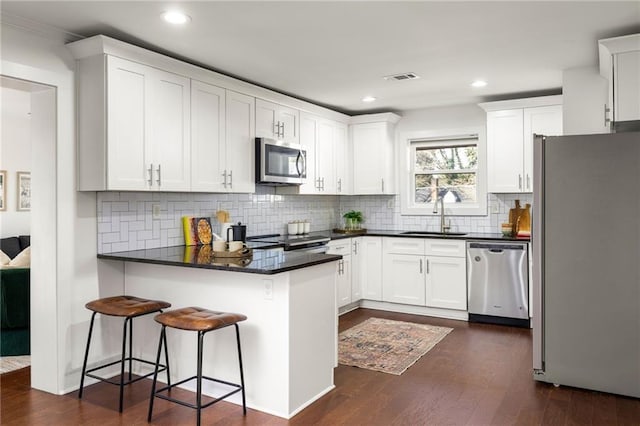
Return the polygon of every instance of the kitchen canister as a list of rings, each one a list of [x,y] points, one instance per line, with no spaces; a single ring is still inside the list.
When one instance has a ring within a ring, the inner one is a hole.
[[[299,233],[299,225],[301,225],[297,222],[289,222],[287,226],[288,234],[291,235],[295,235]]]

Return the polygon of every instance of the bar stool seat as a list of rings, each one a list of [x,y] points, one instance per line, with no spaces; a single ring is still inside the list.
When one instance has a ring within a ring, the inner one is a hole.
[[[156,300],[150,300],[128,295],[117,296],[98,299],[87,303],[85,307],[93,312],[91,319],[84,359],[78,398],[82,399],[85,376],[116,385],[120,386],[119,411],[123,411],[123,392],[124,386],[150,376],[157,371],[150,372],[133,380],[132,373],[132,362],[135,361],[156,366],[153,362],[133,357],[132,347],[133,343],[133,319],[140,316],[162,311],[172,305],[168,302]],[[95,316],[99,313],[106,316],[124,317],[121,360],[116,361],[101,365],[87,370],[87,364]],[[115,365],[121,363],[120,380],[116,381],[90,373]],[[165,350],[165,357],[166,365],[161,365],[160,371],[167,371],[167,379],[170,383],[168,354]],[[129,353],[126,357],[127,325],[129,325]],[[129,361],[128,379],[125,380],[125,361]]]
[[[165,312],[154,317],[155,321],[162,325],[157,354],[156,367],[152,386],[148,418],[148,422],[151,422],[154,401],[156,397],[186,406],[197,410],[197,425],[201,424],[201,410],[236,393],[241,392],[242,396],[243,414],[246,415],[246,401],[239,330],[238,323],[247,319],[245,315],[233,313],[213,311],[197,307],[188,307]],[[197,374],[174,384],[170,384],[156,391],[157,381],[157,375],[160,366],[159,362],[163,344],[166,352],[166,327],[197,332],[198,336],[197,361]],[[208,332],[232,325],[235,327],[240,375],[240,384],[233,383],[205,376],[202,373],[203,343],[204,335]],[[197,381],[196,404],[191,404],[166,395],[172,388],[194,379]],[[206,404],[202,404],[202,379],[224,384],[235,388],[224,395],[214,399]]]

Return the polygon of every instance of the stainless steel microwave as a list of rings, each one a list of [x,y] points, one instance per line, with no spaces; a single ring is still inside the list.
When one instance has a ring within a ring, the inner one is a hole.
[[[306,152],[301,145],[288,143],[283,141],[265,138],[256,138],[256,153],[255,157],[256,165],[256,183],[267,185],[300,185],[306,182]]]

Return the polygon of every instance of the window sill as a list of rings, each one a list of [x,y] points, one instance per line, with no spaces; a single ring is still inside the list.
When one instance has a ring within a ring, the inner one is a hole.
[[[473,205],[463,206],[456,206],[454,207],[445,205],[445,216],[487,216],[488,214],[486,205],[474,204]],[[429,204],[424,206],[401,206],[401,216],[438,216],[439,213],[433,214],[433,204]]]

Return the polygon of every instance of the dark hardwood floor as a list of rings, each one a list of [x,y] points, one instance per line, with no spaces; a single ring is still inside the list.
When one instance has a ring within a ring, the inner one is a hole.
[[[203,424],[210,425],[484,425],[640,425],[640,400],[601,393],[534,382],[531,376],[532,347],[530,330],[462,322],[428,317],[360,309],[340,317],[340,332],[370,317],[376,317],[454,327],[450,334],[402,375],[398,376],[340,365],[335,371],[335,389],[288,421],[251,410],[243,418],[240,407],[224,401],[203,411]],[[1,402],[0,420],[2,425],[146,425],[150,380],[144,380],[130,386],[125,392],[125,409],[123,415],[117,412],[117,387],[100,383],[87,388],[82,401],[78,401],[76,392],[61,397],[30,389],[28,368],[4,374],[0,378]],[[152,425],[195,425],[195,414],[193,410],[156,399]],[[183,396],[191,393],[178,390]]]

